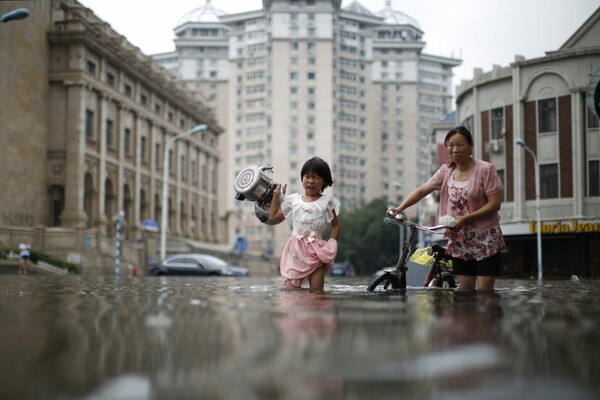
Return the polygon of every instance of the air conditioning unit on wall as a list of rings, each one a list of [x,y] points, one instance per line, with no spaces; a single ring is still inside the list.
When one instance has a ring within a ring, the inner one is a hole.
[[[494,139],[489,142],[489,151],[492,153],[498,153],[502,151],[503,150],[502,145],[502,144],[498,139]]]

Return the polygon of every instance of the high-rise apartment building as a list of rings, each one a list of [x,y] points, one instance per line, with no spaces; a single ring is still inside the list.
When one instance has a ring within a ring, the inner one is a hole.
[[[287,238],[288,226],[283,224],[274,228],[258,222],[251,204],[235,201],[233,184],[237,173],[249,165],[273,165],[275,180],[288,185],[288,193],[301,190],[300,170],[306,159],[318,155],[331,165],[334,178],[333,194],[348,208],[361,207],[374,198],[384,197],[393,203],[429,178],[432,168],[431,124],[438,121],[452,109],[452,68],[460,64],[458,59],[424,54],[423,32],[415,19],[393,8],[389,0],[382,11],[374,12],[355,1],[342,8],[340,0],[263,0],[263,9],[236,14],[227,14],[217,9],[207,0],[205,5],[183,16],[176,27],[175,52],[153,55],[154,59],[188,85],[201,91],[208,104],[214,107],[218,119],[227,132],[220,138],[221,159],[220,178],[221,219],[225,222],[226,241],[232,242],[236,235],[247,237],[249,251],[260,252],[274,243],[276,254]]]

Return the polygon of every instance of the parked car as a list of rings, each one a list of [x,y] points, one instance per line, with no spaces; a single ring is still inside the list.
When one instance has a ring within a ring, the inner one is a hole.
[[[352,264],[348,262],[337,262],[333,264],[333,265],[329,273],[330,276],[335,277],[349,277],[356,276],[356,272]]]
[[[248,276],[249,272],[247,268],[229,265],[227,262],[215,256],[204,254],[193,253],[191,254],[179,254],[170,256],[166,258],[160,263],[150,268],[150,274],[156,276],[160,275],[181,276]]]

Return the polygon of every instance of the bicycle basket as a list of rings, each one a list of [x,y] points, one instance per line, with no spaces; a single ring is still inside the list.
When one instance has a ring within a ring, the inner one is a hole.
[[[414,253],[410,256],[409,260],[417,264],[425,266],[430,266],[433,258],[433,256],[428,254],[428,247],[423,247],[425,248],[420,248],[416,249]]]
[[[408,260],[416,264],[421,265],[428,267],[432,265],[433,259],[433,255],[429,255],[428,252],[431,246],[427,246],[429,247],[420,248],[415,251]],[[452,270],[452,260],[441,259],[439,262],[440,267],[444,270]]]

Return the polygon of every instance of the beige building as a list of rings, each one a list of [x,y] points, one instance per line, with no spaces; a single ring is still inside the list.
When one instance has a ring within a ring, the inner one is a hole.
[[[247,238],[250,251],[259,253],[274,244],[277,255],[289,233],[289,224],[285,223],[274,228],[260,223],[254,214],[252,204],[235,201],[233,184],[237,173],[249,165],[273,165],[275,180],[288,185],[288,194],[301,190],[299,171],[308,158],[317,155],[329,162],[334,176],[333,194],[341,200],[343,207],[361,207],[371,200],[383,196],[394,202],[429,177],[431,169],[428,163],[431,125],[452,110],[452,68],[460,64],[458,59],[424,54],[423,30],[413,18],[393,8],[390,0],[380,12],[373,12],[356,1],[341,9],[341,0],[264,0],[262,9],[236,14],[227,14],[217,9],[207,0],[205,5],[184,15],[176,27],[175,51],[152,56],[163,66],[192,87],[199,89],[216,112],[227,133],[220,144],[225,161],[221,173],[222,219],[227,222],[228,242],[238,234]]]
[[[492,71],[484,72],[476,68],[473,80],[463,82],[457,88],[457,122],[471,128],[476,146],[475,155],[495,164],[505,186],[501,212],[503,229],[509,248],[505,267],[508,274],[515,276],[536,276],[536,193],[535,164],[532,156],[515,143],[520,138],[535,153],[539,168],[540,206],[544,276],[569,276],[573,274],[593,278],[600,277],[600,131],[598,117],[587,101],[591,80],[600,81],[600,8],[558,49],[546,52],[546,56],[529,60],[517,55],[514,63],[506,67],[495,66]]]
[[[218,139],[223,130],[217,123],[216,115],[202,101],[85,7],[73,0],[0,1],[0,13],[20,7],[30,8],[29,18],[0,25],[0,146],[2,150],[0,176],[3,186],[0,202],[0,225],[30,227],[36,226],[92,229],[111,238],[114,232],[113,218],[121,209],[125,214],[125,238],[131,240],[141,237],[144,220],[161,221],[162,167],[165,146],[170,138],[199,124],[207,124],[207,131],[175,142],[170,149],[168,235],[215,243],[219,241],[218,178],[219,162]]]

